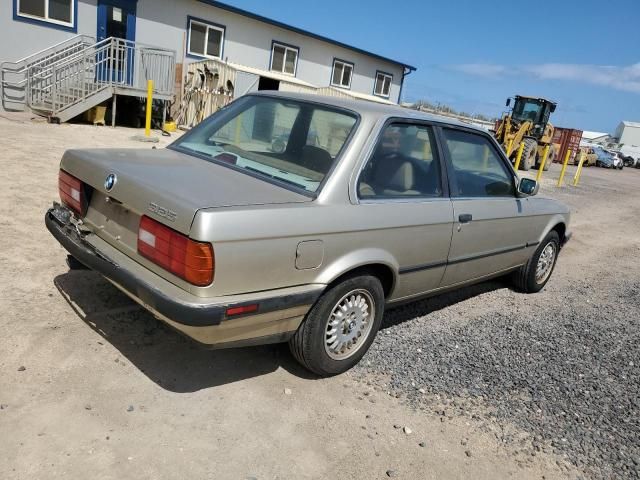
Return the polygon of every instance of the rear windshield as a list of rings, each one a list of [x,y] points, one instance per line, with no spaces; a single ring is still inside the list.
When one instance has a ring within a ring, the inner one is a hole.
[[[331,169],[337,157],[344,147],[357,121],[353,113],[316,104],[272,97],[250,96],[240,98],[196,127],[174,143],[171,147],[187,153],[196,153],[217,163],[221,163],[310,192],[316,192]]]

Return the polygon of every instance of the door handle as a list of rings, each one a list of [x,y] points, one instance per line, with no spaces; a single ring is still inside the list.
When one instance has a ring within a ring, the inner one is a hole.
[[[468,223],[472,221],[472,214],[460,214],[459,217],[459,222],[462,224]]]

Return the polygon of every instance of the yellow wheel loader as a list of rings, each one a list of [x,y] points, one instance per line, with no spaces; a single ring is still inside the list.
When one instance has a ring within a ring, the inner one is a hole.
[[[554,161],[557,153],[553,144],[554,127],[549,121],[550,114],[556,110],[556,103],[550,101],[543,98],[538,98],[515,95],[513,108],[509,112],[505,113],[497,123],[495,133],[495,137],[502,146],[509,158],[515,163],[517,154],[520,144],[524,141],[524,148],[519,169],[526,170],[537,168],[542,161],[545,147],[549,145],[549,152],[544,169],[548,170],[548,165]],[[511,104],[511,97],[505,102],[508,108]]]

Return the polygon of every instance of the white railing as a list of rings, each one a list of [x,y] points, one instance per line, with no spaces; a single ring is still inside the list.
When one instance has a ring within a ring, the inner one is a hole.
[[[0,85],[2,89],[2,104],[3,108],[7,109],[7,103],[24,103],[26,99],[26,88],[28,81],[28,72],[31,67],[51,64],[74,55],[95,43],[95,38],[85,35],[77,35],[52,46],[37,52],[14,62],[6,61],[0,64]]]
[[[37,110],[48,111],[55,117],[62,110],[82,102],[95,93],[106,88],[114,88],[139,92],[141,96],[146,96],[147,80],[154,80],[154,94],[168,96],[173,94],[175,82],[175,52],[117,38],[108,38],[97,43],[69,53],[66,57],[50,62],[37,63],[30,66],[27,73],[26,100],[29,107]]]

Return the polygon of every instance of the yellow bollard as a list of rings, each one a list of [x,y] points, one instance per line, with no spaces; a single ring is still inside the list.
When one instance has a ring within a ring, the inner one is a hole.
[[[560,176],[558,180],[557,187],[561,187],[562,186],[564,177],[568,163],[570,157],[572,152],[569,148],[566,153],[561,172]]]
[[[146,137],[150,137],[151,131],[152,103],[153,99],[152,100],[153,92],[153,80],[148,80],[147,85],[147,95],[146,112],[145,135]]]
[[[509,140],[506,153],[507,153],[507,157],[511,157],[510,156],[512,152],[513,142],[513,138]]]
[[[578,168],[575,174],[573,182],[573,186],[577,186],[578,185],[581,173],[586,156],[584,152],[581,152],[581,155]]]
[[[538,172],[536,176],[536,182],[540,182],[548,156],[549,150],[550,150],[550,146],[548,145],[544,147],[543,153],[543,157],[541,162],[539,166]]]
[[[521,162],[525,144],[524,142],[521,142],[516,158],[514,168],[516,172],[516,174],[518,170]]]

